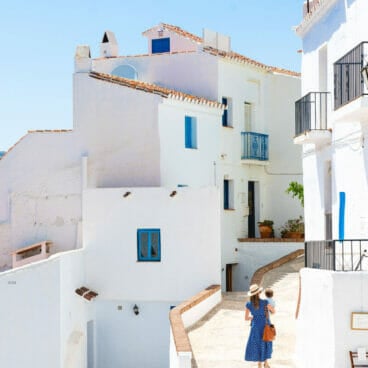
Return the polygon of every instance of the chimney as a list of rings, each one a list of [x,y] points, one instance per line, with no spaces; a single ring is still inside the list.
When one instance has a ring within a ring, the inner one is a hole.
[[[112,57],[117,57],[118,55],[118,46],[114,33],[110,31],[105,31],[102,41],[100,45],[100,53],[101,57],[109,58]]]
[[[91,71],[92,65],[90,49],[91,48],[87,45],[78,45],[76,49],[74,60],[75,70],[76,73],[80,73],[87,72]]]

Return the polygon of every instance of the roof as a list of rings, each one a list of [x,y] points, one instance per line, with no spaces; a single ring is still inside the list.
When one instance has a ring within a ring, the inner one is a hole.
[[[212,55],[219,56],[236,62],[245,63],[263,69],[269,72],[284,74],[292,76],[300,77],[302,75],[297,72],[281,68],[267,65],[245,56],[238,53],[232,51],[228,52],[216,49],[208,46],[204,46],[203,51],[208,53]],[[142,33],[143,35],[148,32],[158,27],[162,27],[163,29],[167,29],[189,39],[193,40],[195,42],[203,44],[203,38],[186,31],[179,27],[165,23],[160,23],[160,24],[147,30]]]
[[[172,25],[165,23],[160,23],[160,24],[151,28],[147,30],[142,33],[143,35],[156,28],[159,27],[163,29],[166,29],[173,32],[178,34],[186,38],[198,43],[202,43],[203,41],[204,40],[200,37],[189,32],[184,30],[181,28],[177,26]]]
[[[186,93],[163,87],[145,82],[130,79],[116,76],[109,74],[102,73],[96,72],[89,72],[90,77],[116,84],[142,91],[159,95],[165,98],[170,98],[183,101],[197,104],[206,105],[210,107],[220,108],[224,108],[223,104],[217,101],[211,100],[205,98],[192,95]]]
[[[338,0],[313,0],[315,1],[310,0],[310,8],[308,13],[304,17],[302,21],[299,26],[297,26],[295,30],[298,35],[303,36],[310,28],[312,24],[317,18],[322,18],[331,7]]]
[[[244,63],[258,67],[266,71],[271,72],[290,75],[299,77],[301,74],[297,72],[285,69],[267,65],[232,51],[228,52],[219,50],[211,47],[203,47],[203,51],[208,53],[212,55],[218,56],[234,61]]]
[[[4,156],[0,156],[0,160],[7,156],[8,153],[12,150],[25,138],[29,135],[31,134],[38,133],[60,133],[71,132],[74,130],[66,129],[60,129],[56,130],[28,130],[27,134],[24,135],[15,143],[2,155]]]

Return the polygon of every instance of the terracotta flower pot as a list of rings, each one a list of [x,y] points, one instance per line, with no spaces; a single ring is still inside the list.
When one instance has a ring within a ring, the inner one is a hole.
[[[273,232],[272,227],[263,225],[259,225],[259,230],[261,239],[262,238],[271,238]]]

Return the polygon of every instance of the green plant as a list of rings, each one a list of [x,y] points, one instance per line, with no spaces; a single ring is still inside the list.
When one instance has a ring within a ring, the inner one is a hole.
[[[259,220],[258,225],[263,226],[268,226],[273,227],[273,223],[275,223],[271,220],[262,220],[264,221],[260,221]]]
[[[300,217],[296,219],[289,219],[280,229],[281,236],[283,237],[288,233],[293,232],[304,233],[304,223],[303,218],[302,216],[298,216]]]
[[[290,194],[292,197],[293,198],[297,197],[303,208],[304,206],[304,189],[303,185],[295,181],[291,181],[293,182],[290,182],[288,187],[285,192],[288,194]]]

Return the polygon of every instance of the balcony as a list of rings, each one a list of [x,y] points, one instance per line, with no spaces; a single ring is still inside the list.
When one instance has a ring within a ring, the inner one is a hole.
[[[249,132],[241,132],[241,159],[244,163],[251,164],[251,163],[256,164],[266,164],[269,158],[268,149],[268,135],[259,133]]]
[[[327,124],[328,112],[330,108],[330,92],[311,92],[295,102],[295,133],[294,144],[312,143],[318,143],[327,141],[331,139],[331,133],[327,128]]]
[[[365,89],[364,82],[361,72],[362,68],[366,65],[368,58],[368,42],[363,42],[350,51],[333,64],[334,70],[334,109],[336,110],[354,100],[367,94],[367,90]]]
[[[337,271],[368,271],[368,239],[356,239],[354,240],[333,240],[309,241],[305,243],[305,267]]]

